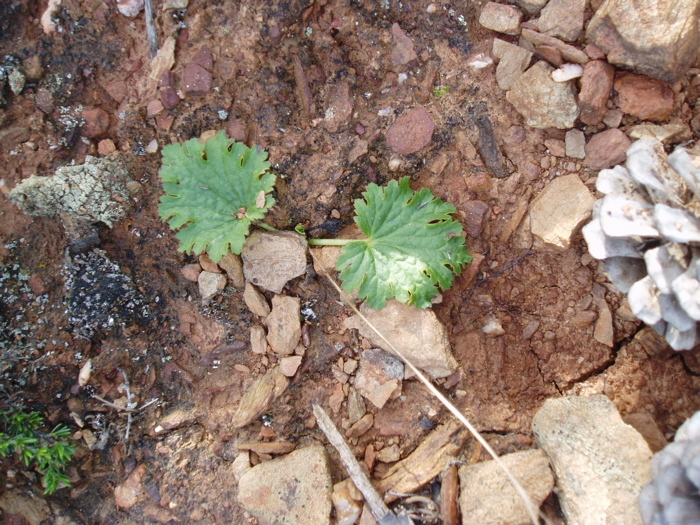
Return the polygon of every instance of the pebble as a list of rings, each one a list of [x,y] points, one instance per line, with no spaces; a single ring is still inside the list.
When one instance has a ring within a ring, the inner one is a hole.
[[[511,90],[507,92],[506,98],[525,119],[527,125],[541,129],[553,127],[560,129],[567,129],[572,128],[579,114],[579,110],[572,84],[555,82],[551,76],[552,68],[545,61],[540,61],[533,66],[520,76]]]
[[[228,252],[218,263],[218,266],[225,271],[228,277],[229,281],[233,284],[236,289],[240,290],[244,288],[246,284],[241,260],[239,255]]]
[[[615,71],[613,67],[605,61],[599,60],[594,60],[585,65],[581,82],[581,89],[579,93],[579,106],[581,110],[580,118],[583,123],[589,125],[596,125],[603,121],[607,111],[607,103],[613,87],[613,82]]]
[[[157,153],[158,149],[159,148],[157,139],[153,139],[145,146],[144,150],[146,153],[153,154]]]
[[[246,129],[243,123],[238,119],[234,118],[230,118],[227,124],[226,130],[228,137],[236,141],[241,142],[245,141],[246,133]]]
[[[573,174],[559,177],[550,182],[545,188],[533,201],[531,207],[531,232],[544,243],[556,249],[567,249],[574,234],[582,223],[590,217],[592,208],[595,200],[588,189],[581,181],[577,175]]]
[[[459,467],[460,485],[460,505],[463,523],[477,523],[481,525],[495,525],[529,523],[529,514],[522,499],[504,472],[494,460]],[[538,508],[554,489],[554,478],[546,454],[540,450],[526,450],[500,456],[501,460],[521,485]]]
[[[238,486],[238,502],[249,512],[262,522],[289,525],[330,524],[332,505],[331,501],[332,483],[329,461],[325,448],[321,445],[315,445],[294,451],[284,456],[270,460],[253,467],[241,476]]]
[[[405,155],[417,152],[426,146],[431,142],[434,129],[434,123],[425,109],[421,105],[416,107],[400,115],[391,126],[386,133],[386,139],[388,147],[396,153]]]
[[[302,361],[302,356],[298,356],[294,355],[296,356],[291,356],[282,358],[279,362],[280,370],[282,374],[288,377],[293,377],[296,373]]]
[[[598,310],[598,315],[594,330],[594,339],[600,343],[612,348],[614,345],[614,331],[612,315],[608,305],[604,298],[600,298],[595,300]]]
[[[642,486],[650,479],[651,467],[651,451],[641,435],[623,421],[613,403],[602,394],[588,397],[569,396],[548,399],[533,419],[532,428],[538,445],[548,456],[553,468],[557,482],[559,500],[567,523],[607,523],[642,524],[637,502]]]
[[[548,45],[540,45],[535,50],[535,56],[539,59],[545,60],[557,68],[563,65],[564,61],[561,51],[555,47]]]
[[[284,392],[290,382],[280,371],[278,367],[275,367],[257,379],[247,388],[240,401],[238,407],[231,420],[231,426],[236,429],[246,426],[267,410],[269,409],[270,404]]]
[[[133,507],[145,496],[145,492],[143,484],[143,478],[147,471],[146,465],[141,464],[137,467],[122,484],[117,485],[114,490],[115,500],[115,505],[120,508],[125,509],[129,509]]]
[[[479,23],[485,28],[502,33],[513,35],[517,35],[520,30],[520,24],[523,18],[523,14],[520,10],[513,6],[492,2],[488,2],[482,9],[479,19]]]
[[[357,392],[374,404],[380,410],[400,386],[404,376],[404,365],[400,360],[384,351],[376,349],[370,349],[363,352],[355,379],[354,386]]]
[[[280,295],[275,295],[272,300],[272,309],[266,320],[268,330],[267,341],[274,352],[280,355],[287,356],[294,354],[295,349],[301,338],[301,331],[300,314],[301,304],[299,298]]]
[[[302,236],[293,232],[265,232],[255,231],[248,237],[241,254],[244,274],[247,281],[252,283],[259,287],[279,294],[288,281],[302,275],[306,272],[306,262],[307,242]]]
[[[227,281],[226,277],[222,274],[203,271],[198,276],[199,291],[202,299],[202,304],[204,305],[208,304],[211,299],[218,294],[225,288]]]
[[[584,48],[584,52],[593,60],[603,60],[606,58],[605,54],[599,47],[592,43],[588,43]]]
[[[324,125],[329,132],[334,133],[347,123],[352,114],[353,108],[353,100],[350,83],[344,80],[334,85],[330,91],[329,98],[330,102],[328,107],[325,112]]]
[[[361,419],[366,413],[366,406],[363,397],[357,390],[357,389],[351,386],[349,389],[347,404],[349,422],[353,424]]]
[[[161,100],[154,99],[148,102],[147,107],[147,117],[153,117],[159,114],[164,110],[164,106]]]
[[[362,511],[362,503],[364,499],[361,492],[357,489],[351,479],[346,479],[334,485],[332,496],[332,500],[335,511],[336,519],[336,525],[353,525],[361,515]]]
[[[110,123],[109,113],[99,108],[88,108],[83,110],[82,115],[84,122],[82,129],[83,136],[90,138],[94,138],[104,134],[108,130]]]
[[[391,28],[391,32],[394,40],[394,46],[391,52],[391,59],[394,66],[403,65],[407,64],[411,61],[416,59],[417,55],[414,49],[414,45],[410,38],[406,35],[397,23],[394,23]]]
[[[120,13],[126,17],[133,18],[137,16],[139,12],[143,9],[145,4],[144,0],[117,0],[117,8]]]
[[[496,80],[500,88],[506,91],[511,89],[516,80],[520,77],[530,64],[532,57],[532,53],[524,48],[496,38],[493,43],[492,53],[499,61],[496,70]]]
[[[547,3],[548,0],[516,0],[516,3],[520,6],[529,14],[534,15],[538,14],[541,10]]]
[[[351,438],[358,438],[365,434],[373,425],[374,421],[374,417],[372,413],[367,413],[359,420],[350,427],[346,433],[346,437]]]
[[[626,157],[626,152],[632,143],[625,133],[615,127],[593,135],[586,146],[586,154],[585,165],[592,170],[600,170],[610,168],[625,161]]]
[[[270,307],[266,299],[260,291],[256,287],[249,283],[246,283],[243,298],[249,310],[254,314],[264,319],[270,314]]]
[[[159,91],[160,96],[160,100],[164,108],[170,110],[175,108],[180,102],[180,98],[175,88],[166,86],[167,87],[161,87]]]
[[[627,69],[668,82],[674,82],[681,78],[687,70],[697,59],[697,51],[700,40],[697,23],[688,23],[692,20],[696,22],[700,11],[700,4],[695,0],[649,0],[641,4],[634,0],[618,0],[614,2],[606,2],[598,9],[588,25],[586,35],[588,41],[595,44],[605,52],[609,62]]]
[[[537,21],[537,25],[540,31],[550,36],[560,38],[565,41],[572,42],[576,41],[582,33],[584,22],[584,12],[587,4],[587,0],[550,0],[540,13],[540,17]]]
[[[557,139],[546,139],[544,142],[545,147],[548,149],[551,154],[557,157],[562,157],[566,156],[566,149],[565,142]]]
[[[190,62],[185,68],[182,82],[184,95],[193,96],[202,96],[208,94],[211,90],[213,78],[211,72],[195,62]],[[165,101],[163,101],[163,105],[167,107]]]
[[[213,56],[211,50],[207,46],[203,46],[198,50],[192,58],[191,62],[197,64],[209,72],[213,71]]]
[[[657,122],[663,121],[670,117],[674,106],[674,94],[671,86],[659,80],[626,72],[618,72],[615,77],[614,87],[617,94],[618,107],[625,113],[638,117],[643,120],[649,120]]]
[[[459,207],[460,212],[463,212],[463,221],[465,226],[465,230],[470,237],[477,238],[481,235],[487,217],[488,217],[490,208],[487,203],[479,200],[470,200]]]
[[[565,136],[565,144],[566,156],[573,158],[581,159],[585,158],[585,147],[586,143],[585,134],[580,130],[576,129],[568,130]]]
[[[102,156],[106,156],[116,151],[116,146],[111,139],[104,139],[98,142],[98,153]]]
[[[588,55],[576,47],[566,43],[559,39],[524,27],[521,32],[523,38],[531,42],[537,46],[545,45],[549,45],[559,50],[564,60],[581,64],[586,64],[589,60]]]
[[[127,97],[128,93],[128,86],[126,82],[122,80],[118,80],[109,83],[105,86],[105,90],[110,96],[113,99],[119,104]]]
[[[621,110],[617,109],[613,109],[606,112],[603,122],[608,128],[615,128],[619,127],[622,121],[624,114]]]
[[[266,354],[269,347],[267,342],[265,330],[262,326],[258,325],[253,325],[250,329],[250,335],[251,351],[256,354]]]
[[[428,309],[420,310],[391,299],[383,310],[376,311],[363,304],[359,310],[394,346],[398,348],[420,369],[433,378],[450,376],[456,369],[458,365],[452,353],[446,328],[441,324],[432,310]],[[356,314],[344,321],[345,327],[358,329],[361,335],[367,339],[375,346],[391,352],[390,347],[369,328]]]
[[[384,463],[392,463],[401,460],[401,451],[398,445],[395,444],[388,447],[384,447],[384,448],[376,453],[376,459]]]

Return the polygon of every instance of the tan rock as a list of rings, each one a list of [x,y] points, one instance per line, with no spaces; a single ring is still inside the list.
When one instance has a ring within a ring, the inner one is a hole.
[[[493,48],[493,56],[499,59],[498,65],[496,69],[496,79],[500,88],[506,91],[510,89],[516,81],[528,67],[532,58],[531,52],[519,46],[504,41],[499,39],[494,39]]]
[[[268,408],[271,402],[284,392],[289,383],[288,379],[281,373],[277,366],[253,382],[243,395],[236,412],[233,417],[231,423],[234,428],[242,428],[254,420]]]
[[[397,461],[401,458],[401,454],[400,447],[395,444],[388,447],[385,447],[381,450],[376,453],[376,459],[382,462],[387,463],[392,463]]]
[[[251,351],[256,354],[265,354],[269,348],[266,337],[265,330],[262,326],[256,325],[252,325],[250,331]]]
[[[275,353],[286,356],[294,354],[295,349],[301,338],[301,331],[300,312],[301,304],[299,298],[279,295],[273,297],[272,302],[272,310],[266,321],[268,332],[267,340],[270,346]]]
[[[433,378],[446,377],[456,370],[458,365],[451,351],[446,328],[439,321],[431,309],[419,310],[393,300],[388,302],[384,309],[377,311],[363,304],[359,311],[397,348],[417,367]],[[377,346],[391,353],[391,348],[356,315],[345,320],[344,325],[348,328],[357,328],[361,335]]]
[[[590,217],[595,200],[588,189],[576,175],[568,175],[554,179],[533,201],[531,208],[531,232],[546,245],[559,249],[567,249],[576,230]]]
[[[246,280],[257,286],[276,293],[280,293],[288,281],[304,274],[306,270],[306,258],[307,242],[302,236],[293,232],[264,232],[256,231],[249,236],[243,248],[241,255],[243,262],[243,269]]]
[[[227,281],[226,276],[222,274],[203,271],[199,274],[198,279],[199,289],[202,300],[202,304],[206,304],[215,296],[225,289]]]
[[[371,349],[364,352],[360,361],[359,369],[356,375],[354,384],[356,391],[374,404],[380,410],[392,396],[396,390],[400,388],[405,366],[401,361],[392,355],[382,350]]]
[[[230,281],[237,290],[240,290],[244,288],[246,283],[243,271],[242,263],[239,255],[228,253],[219,261],[218,266],[225,271]]]
[[[212,261],[208,254],[204,253],[198,257],[200,265],[203,270],[213,273],[222,273],[222,271],[218,264]]]
[[[589,60],[588,55],[584,52],[576,47],[566,43],[557,38],[537,32],[527,28],[523,28],[521,33],[524,38],[537,46],[548,45],[553,47],[559,50],[564,60],[585,65]]]
[[[260,291],[256,287],[249,283],[246,282],[243,297],[246,304],[250,311],[261,318],[266,318],[270,313],[270,307],[266,299]]]
[[[570,42],[576,41],[579,37],[583,29],[584,21],[584,12],[587,4],[587,0],[550,0],[542,10],[536,26],[543,33]]]
[[[333,489],[332,498],[333,503],[336,513],[336,517],[338,525],[354,524],[360,516],[362,509],[362,503],[364,499],[361,492],[357,489],[351,479],[346,479],[334,485]]]
[[[129,509],[136,505],[145,495],[144,488],[142,482],[144,476],[147,470],[146,465],[142,464],[135,469],[123,483],[115,487],[114,491],[115,497],[115,503],[118,508]]]
[[[373,425],[374,421],[374,417],[372,413],[367,413],[359,420],[350,427],[346,433],[347,438],[356,438],[361,436],[365,434]]]
[[[296,373],[302,361],[302,356],[291,356],[280,359],[279,363],[280,369],[283,374],[288,377],[293,377]]]
[[[482,9],[479,18],[479,22],[483,27],[499,32],[514,35],[518,34],[520,29],[520,24],[524,14],[514,6],[507,5],[494,2],[488,2]]]

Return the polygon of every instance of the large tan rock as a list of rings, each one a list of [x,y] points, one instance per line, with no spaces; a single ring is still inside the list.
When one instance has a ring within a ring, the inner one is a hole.
[[[363,304],[359,311],[400,351],[417,367],[433,378],[446,377],[456,370],[458,365],[451,351],[446,328],[440,322],[433,311],[429,309],[420,310],[393,300],[387,302],[387,306],[381,310],[375,310]],[[367,339],[374,345],[392,353],[391,349],[359,316],[355,315],[345,320],[345,327],[358,329],[361,335]]]
[[[304,274],[306,270],[306,260],[307,242],[302,236],[293,232],[265,232],[255,231],[248,237],[242,251],[243,269],[246,280],[257,286],[276,293],[280,293],[288,281]]]
[[[698,29],[698,16],[700,12],[700,2],[696,0],[606,0],[596,12],[587,29],[587,39],[607,53],[608,62],[669,82],[674,82],[681,77],[697,58],[697,50],[700,43],[700,35]]]
[[[533,201],[531,208],[531,232],[545,244],[558,249],[567,249],[573,235],[580,225],[590,217],[595,200],[588,189],[576,175],[567,175],[553,180]]]

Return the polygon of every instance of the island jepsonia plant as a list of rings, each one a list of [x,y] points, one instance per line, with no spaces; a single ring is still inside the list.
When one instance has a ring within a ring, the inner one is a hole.
[[[370,307],[381,310],[390,298],[421,308],[427,308],[440,289],[446,290],[451,287],[455,274],[460,274],[471,258],[466,247],[461,224],[450,217],[457,209],[434,196],[427,188],[416,192],[409,187],[410,179],[406,176],[399,181],[391,181],[385,188],[370,183],[362,198],[355,201],[355,220],[366,239],[311,239],[308,244],[343,246],[337,266],[343,286],[349,292],[357,291]],[[276,176],[267,172],[269,165],[266,152],[228,140],[222,131],[203,144],[196,139],[163,148],[163,163],[160,173],[166,195],[162,197],[159,209],[160,216],[174,229],[182,228],[177,235],[180,240],[180,250],[197,254],[206,251],[216,263],[229,251],[240,254],[251,223],[270,228],[261,221],[275,200],[269,195],[273,188]]]
[[[251,224],[259,224],[267,211],[274,203],[273,197],[269,194],[273,189],[276,177],[268,171],[267,153],[261,149],[251,148],[227,138],[225,132],[221,131],[203,144],[197,138],[164,147],[162,166],[159,173],[165,193],[159,206],[159,215],[174,229],[182,228],[176,235],[180,242],[180,250],[189,253],[199,254],[206,251],[214,262],[218,262],[227,252],[240,253]]]
[[[70,482],[63,469],[72,458],[76,448],[66,440],[70,435],[70,429],[62,425],[57,425],[49,432],[44,431],[44,420],[40,413],[36,412],[29,413],[22,410],[0,410],[0,456],[5,458],[10,454],[15,454],[28,467],[34,468],[41,474],[45,494],[49,495],[62,486],[70,486]]]

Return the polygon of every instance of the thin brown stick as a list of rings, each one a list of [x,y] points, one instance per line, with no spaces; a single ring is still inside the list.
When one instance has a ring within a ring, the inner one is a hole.
[[[157,32],[155,24],[153,5],[151,0],[145,0],[145,14],[147,34],[151,59],[155,57],[158,51],[158,41]]]

